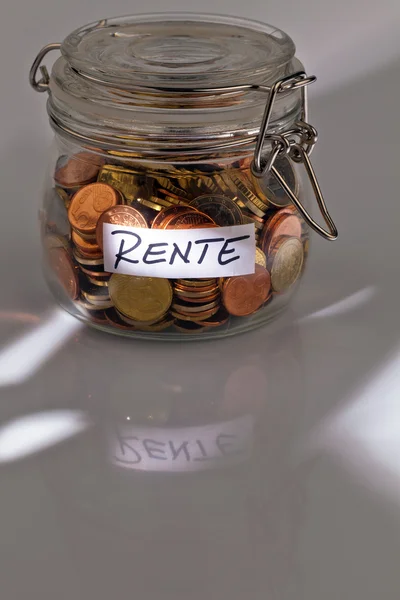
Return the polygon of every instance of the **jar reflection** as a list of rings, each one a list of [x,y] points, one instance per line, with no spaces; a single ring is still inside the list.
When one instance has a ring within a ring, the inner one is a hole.
[[[260,592],[287,585],[294,572],[294,554],[303,499],[302,468],[293,465],[292,451],[304,405],[300,340],[296,329],[291,326],[273,333],[266,341],[262,334],[237,338],[227,354],[227,341],[186,347],[184,355],[175,345],[168,354],[163,346],[117,341],[113,344],[101,344],[99,335],[83,332],[79,342],[80,369],[84,368],[87,395],[86,408],[94,423],[92,431],[55,459],[48,461],[47,477],[59,500],[59,508],[68,524],[65,534],[81,568],[86,593],[106,598],[114,590],[129,590],[133,579],[136,590],[150,598],[164,590],[167,596],[195,598],[229,593],[233,597],[259,597]],[[126,427],[137,439],[132,447],[143,456],[139,468],[121,466],[116,448],[119,441],[114,430]],[[215,439],[220,433],[237,436],[228,450],[240,448],[244,452],[215,455]],[[90,366],[101,355],[102,365],[110,364],[102,377],[96,380]],[[195,461],[194,449],[199,439],[208,453],[208,461]],[[186,442],[191,461],[183,449],[174,461],[170,440],[176,453],[179,443]],[[98,572],[107,572],[107,582]],[[181,472],[172,471],[178,463]],[[90,353],[91,361],[83,359]]]

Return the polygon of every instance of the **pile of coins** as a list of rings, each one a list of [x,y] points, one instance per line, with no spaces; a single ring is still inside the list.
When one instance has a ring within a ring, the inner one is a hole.
[[[203,163],[187,166],[169,164],[163,168],[136,166],[107,163],[96,154],[81,152],[70,157],[62,156],[57,162],[51,196],[47,198],[42,217],[44,241],[49,266],[59,285],[80,312],[91,322],[131,331],[158,332],[170,329],[186,333],[197,333],[217,327],[230,326],[233,319],[252,315],[270,303],[274,297],[292,289],[302,273],[308,248],[307,228],[284,190],[270,174],[260,179],[253,175],[247,161],[240,161],[229,166]],[[103,223],[144,228],[175,229],[191,229],[238,225],[246,223],[254,224],[256,237],[255,270],[254,274],[220,279],[168,279],[111,274],[104,271],[103,244]],[[276,165],[294,193],[298,193],[297,179],[288,159],[278,157]]]

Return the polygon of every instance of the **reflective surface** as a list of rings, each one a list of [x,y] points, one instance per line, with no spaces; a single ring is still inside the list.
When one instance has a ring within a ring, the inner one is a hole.
[[[314,110],[315,122],[324,126],[324,136],[315,162],[328,199],[337,199],[334,211],[342,236],[334,246],[314,238],[309,268],[292,309],[270,327],[227,340],[173,346],[114,338],[88,330],[55,307],[41,277],[38,235],[33,227],[37,208],[27,200],[46,160],[22,140],[16,140],[3,165],[11,201],[3,206],[3,223],[9,223],[1,237],[0,384],[1,581],[3,598],[108,600],[112,597],[174,598],[270,598],[282,600],[398,599],[400,576],[398,568],[400,475],[398,464],[400,331],[398,325],[398,164],[387,149],[398,144],[398,126],[391,124],[382,135],[382,122],[373,121],[365,132],[365,115],[372,113],[385,88],[385,113],[393,114],[397,100],[394,70],[376,76],[376,86],[360,81],[355,88],[320,99]],[[338,151],[348,130],[353,132],[351,158]],[[367,170],[371,138],[380,164]],[[26,165],[24,180],[12,196],[21,163]],[[363,98],[363,112],[351,108]]]

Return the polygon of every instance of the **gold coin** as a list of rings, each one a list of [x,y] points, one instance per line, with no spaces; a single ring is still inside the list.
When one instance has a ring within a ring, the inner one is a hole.
[[[156,203],[152,197],[152,200],[150,200],[142,198],[137,198],[137,202],[141,204],[158,212],[162,211],[165,208],[169,208],[170,206],[171,205],[166,205],[164,206],[158,202],[158,198]]]
[[[183,189],[174,185],[172,181],[168,178],[163,176],[158,176],[154,179],[159,183],[160,187],[169,191],[178,196],[183,198],[187,198],[187,192]]]
[[[249,183],[245,180],[244,176],[239,176],[239,174],[232,172],[231,177],[233,182],[244,199],[243,201],[248,208],[256,215],[262,218],[268,210],[269,206],[264,202],[257,197],[253,192],[250,187],[250,181]]]
[[[301,273],[304,259],[304,253],[301,241],[297,238],[289,238],[283,237],[278,239],[276,244],[272,250],[271,282],[273,290],[278,294],[286,292],[298,279]]]
[[[173,294],[171,285],[167,279],[113,274],[110,280],[109,285],[110,296],[114,303],[116,309],[130,319],[143,322],[150,322],[160,319],[167,311],[171,305]]]
[[[144,175],[127,168],[114,165],[104,165],[101,169],[98,176],[98,182],[106,183],[121,192],[127,201],[132,202],[143,193],[143,189],[145,184],[145,180]]]
[[[267,259],[265,253],[258,247],[256,247],[255,262],[265,268],[267,267]]]
[[[198,287],[208,286],[216,283],[217,279],[213,278],[214,279],[180,279],[175,282],[184,286],[185,286],[197,288]]]

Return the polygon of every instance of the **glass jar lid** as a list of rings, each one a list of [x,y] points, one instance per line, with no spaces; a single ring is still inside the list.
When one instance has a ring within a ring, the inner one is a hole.
[[[227,147],[244,148],[255,144],[268,96],[267,92],[276,81],[302,70],[302,64],[294,57],[295,47],[290,37],[279,29],[257,22],[234,17],[185,13],[168,13],[106,19],[83,27],[70,34],[61,45],[61,56],[53,66],[49,87],[50,94],[48,108],[52,124],[59,133],[98,143],[104,148],[127,148],[149,154],[178,151],[181,156],[184,151],[192,154],[204,149]],[[302,106],[301,91],[295,87],[278,95],[271,114],[269,133],[279,133],[299,119]]]
[[[276,79],[286,68],[294,56],[295,46],[290,37],[279,29],[260,23],[232,17],[184,13],[168,13],[164,14],[133,16],[105,20],[82,27],[71,34],[62,43],[61,52],[71,67],[83,77],[107,85],[127,90],[138,87],[148,86],[156,88],[165,87],[192,90],[249,83],[264,84]]]

